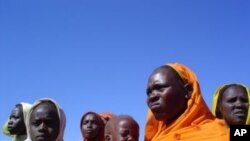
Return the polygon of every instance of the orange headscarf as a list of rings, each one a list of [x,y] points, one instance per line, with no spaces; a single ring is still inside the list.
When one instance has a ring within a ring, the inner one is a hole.
[[[146,124],[145,129],[145,141],[166,141],[166,140],[170,141],[174,140],[197,141],[229,141],[229,132],[226,127],[225,123],[221,120],[216,119],[211,113],[205,102],[202,97],[198,81],[194,73],[190,69],[185,66],[180,64],[175,63],[173,64],[166,64],[173,68],[177,72],[184,82],[190,84],[193,89],[191,97],[188,101],[187,108],[183,114],[170,124],[166,126],[165,122],[156,120],[150,110],[148,112]]]
[[[105,123],[111,119],[112,118],[116,116],[116,115],[110,112],[103,112],[101,113],[98,114],[102,117],[103,120],[104,118],[105,122]]]

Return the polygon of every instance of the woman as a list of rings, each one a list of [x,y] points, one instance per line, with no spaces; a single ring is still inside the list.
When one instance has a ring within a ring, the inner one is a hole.
[[[28,115],[28,117],[26,121],[27,123],[27,137],[26,141],[63,141],[64,129],[65,129],[66,119],[65,115],[63,111],[55,101],[51,99],[46,98],[44,99],[40,99],[36,101],[34,105],[31,109]]]
[[[83,139],[85,141],[104,141],[104,128],[105,124],[104,121],[100,115],[94,112],[87,112],[82,116],[80,124],[80,128],[82,133]]]
[[[5,124],[4,123],[3,129],[3,133],[11,137],[13,141],[24,141],[27,137],[26,129],[25,120],[27,117],[28,113],[30,110],[32,106],[31,104],[22,102],[22,103],[15,105],[15,106],[12,110],[9,118]]]
[[[197,79],[194,73],[190,69],[183,65],[175,63],[176,64],[168,64],[160,67],[153,71],[149,78],[147,88],[147,102],[149,109],[145,129],[145,141],[164,141],[166,140],[171,141],[175,140],[192,141],[229,141],[229,133],[223,120],[216,119],[212,114],[206,104],[201,95],[199,84]]]
[[[232,125],[250,125],[250,113],[249,102],[250,94],[248,88],[242,84],[232,83],[228,84],[226,84],[219,87],[215,92],[213,97],[212,106],[212,112],[217,118],[224,119],[229,126]]]

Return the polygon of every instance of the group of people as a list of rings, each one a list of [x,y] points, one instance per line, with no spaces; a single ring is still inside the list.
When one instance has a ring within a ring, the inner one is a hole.
[[[144,141],[171,141],[175,140],[192,141],[229,141],[229,129],[231,125],[250,125],[250,109],[249,107],[250,91],[248,87],[242,84],[234,83],[222,85],[214,93],[211,110],[209,109],[202,96],[198,80],[194,72],[184,65],[176,63],[171,63],[156,68],[149,77],[146,91],[147,97],[147,104],[149,108],[145,125]],[[16,105],[13,109],[8,119],[3,127],[3,132],[13,138],[13,141],[63,141],[64,130],[66,123],[66,119],[65,114],[58,104],[53,99],[38,99],[34,104],[22,103]],[[82,117],[80,123],[80,129],[83,136],[83,141],[139,141],[139,126],[136,120],[131,115],[117,115],[110,113],[98,113],[91,111],[85,113]]]
[[[3,126],[3,133],[13,138],[12,141],[63,141],[64,130],[66,123],[66,118],[65,114],[58,104],[54,100],[49,98],[37,100],[34,104],[24,103],[17,104],[12,110],[10,115],[7,121]],[[139,126],[132,116],[128,115],[116,115],[112,113],[106,112],[100,113],[96,113],[91,111],[85,113],[82,117],[80,123],[80,129],[83,136],[83,141],[127,141],[125,140],[134,141],[139,141]]]

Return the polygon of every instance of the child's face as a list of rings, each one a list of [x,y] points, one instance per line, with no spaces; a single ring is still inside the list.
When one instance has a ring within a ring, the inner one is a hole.
[[[117,131],[118,133],[116,134],[117,136],[115,140],[116,141],[138,141],[139,135],[139,130],[135,123],[132,121],[128,119],[123,119],[119,121],[117,127]]]
[[[59,128],[60,124],[59,120],[59,116],[57,112],[56,107],[50,103],[43,103],[39,105],[38,105],[31,114],[30,121],[30,130],[31,140],[34,141],[55,141],[59,133]]]

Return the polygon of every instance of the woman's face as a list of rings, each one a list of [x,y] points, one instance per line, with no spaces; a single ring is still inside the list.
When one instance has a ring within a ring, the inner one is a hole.
[[[8,127],[9,132],[13,135],[17,135],[26,134],[26,128],[23,115],[23,110],[21,105],[19,105],[15,107],[12,111],[9,118]]]
[[[84,118],[82,122],[81,129],[82,133],[84,137],[84,138],[91,139],[97,138],[97,136],[98,136],[100,129],[101,131],[100,126],[98,122],[98,117],[97,119],[96,115],[89,113],[91,114],[87,114]]]
[[[232,87],[228,87],[222,94],[221,107],[220,109],[222,116],[228,124],[229,125],[244,125],[246,122],[246,120],[248,112],[248,108],[249,102],[246,90],[245,91],[242,87],[236,86],[230,86]]]
[[[56,107],[51,103],[47,102],[39,104],[33,111],[32,111],[30,119],[30,132],[31,140],[34,141],[55,141],[59,133],[60,124],[59,117]]]
[[[160,68],[154,72],[153,73],[150,77],[148,82],[147,91],[147,102],[148,106],[157,120],[167,121],[168,123],[176,119],[184,112],[187,107],[187,98],[184,97],[187,93],[187,92],[184,88],[184,87],[180,82],[173,71],[174,70],[164,68]]]

